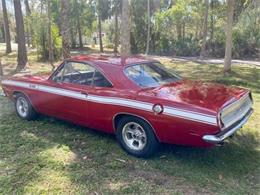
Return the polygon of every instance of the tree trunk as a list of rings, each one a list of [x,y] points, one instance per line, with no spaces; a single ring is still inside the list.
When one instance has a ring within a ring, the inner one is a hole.
[[[63,58],[65,59],[70,57],[70,34],[69,19],[68,15],[69,13],[69,1],[67,0],[61,0],[61,26],[62,44],[62,50]]]
[[[119,7],[118,2],[118,0],[117,0],[115,4],[115,28],[114,43],[114,54],[117,55],[118,51],[118,41],[119,43],[118,38],[118,5]]]
[[[178,20],[176,26],[177,34],[177,38],[180,39],[182,38],[182,33],[181,24]]]
[[[48,5],[47,3],[48,9],[48,37],[49,53],[49,60],[52,67],[52,70],[56,69],[55,68],[54,64],[53,66],[54,56],[53,50],[52,35],[51,26],[52,22],[51,17],[51,3],[50,1],[52,0],[48,0]]]
[[[147,21],[148,23],[147,36],[146,50],[145,54],[148,55],[149,51],[150,36],[151,27],[151,23],[150,10],[150,0],[147,0]]]
[[[18,55],[17,62],[18,62],[17,66],[17,70],[21,70],[21,69],[25,68],[26,65],[28,60],[27,58],[27,54],[25,42],[24,25],[23,16],[21,8],[21,4],[20,1],[14,0],[15,20],[16,22],[17,40],[18,46]]]
[[[231,71],[231,67],[232,49],[232,27],[233,21],[234,9],[235,1],[233,0],[227,0],[227,7],[228,5],[227,12],[227,17],[226,34],[226,45],[225,52],[224,69],[224,73]]]
[[[77,27],[78,35],[79,47],[82,48],[83,48],[82,33],[80,19],[80,14],[77,14],[76,18],[77,16]],[[80,6],[78,0],[75,0],[75,2],[77,10],[80,10]]]
[[[11,45],[11,40],[10,35],[9,24],[8,17],[7,13],[6,4],[5,0],[2,0],[3,15],[4,23],[4,30],[5,34],[4,34],[6,46],[6,54],[10,53],[12,52]]]
[[[77,27],[78,31],[79,45],[80,48],[83,48],[82,34],[80,20],[79,15],[77,18]]]
[[[214,53],[213,38],[214,40],[214,16],[213,12],[214,8],[214,0],[212,0],[210,4],[211,11],[211,15],[210,19],[211,17],[210,25],[211,31],[210,36],[210,40],[211,52]]]
[[[130,14],[130,4],[129,0],[122,0],[122,9],[121,32],[120,38],[121,46],[121,56],[123,60],[128,56],[131,54],[130,48],[131,50],[130,43],[130,31],[131,27]]]
[[[102,37],[102,30],[101,21],[101,17],[99,13],[98,18],[98,26],[99,36],[99,40],[100,52],[103,52],[103,48]]]
[[[27,44],[29,48],[30,46],[30,37],[32,33],[31,34],[32,30],[31,32],[31,25],[29,20],[27,23]],[[29,5],[28,0],[26,0],[24,1],[26,10],[26,15],[29,19],[31,15],[31,11]]]
[[[207,29],[208,23],[208,16],[209,4],[209,0],[205,0],[205,11],[204,15],[203,30],[203,35],[202,46],[200,54],[200,58],[203,59],[206,55],[206,43],[207,37],[208,27]]]
[[[198,39],[199,37],[199,25],[197,21],[196,23],[195,34],[195,38]]]
[[[186,26],[185,22],[183,22],[182,29],[182,37],[185,38],[185,36],[186,30],[185,32],[186,28],[185,30]]]
[[[31,15],[31,11],[29,5],[28,0],[24,0],[26,11],[27,14],[30,15]]]
[[[3,40],[3,42],[7,42],[5,40],[5,31],[4,24],[2,24],[1,27],[1,32]]]

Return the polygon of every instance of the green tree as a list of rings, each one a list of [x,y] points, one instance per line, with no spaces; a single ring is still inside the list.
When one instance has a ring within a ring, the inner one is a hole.
[[[111,11],[110,7],[111,5],[111,1],[107,0],[97,0],[97,4],[96,6],[97,10],[98,26],[99,42],[100,48],[100,52],[103,52],[103,48],[102,31],[102,21],[106,19],[111,15],[110,11]]]
[[[51,0],[46,0],[48,1],[47,4],[48,20],[48,44],[49,50],[48,48],[49,52],[49,60],[53,70],[54,70],[55,66],[53,65],[54,57],[53,45],[52,40],[52,31],[51,27],[52,25],[51,10]]]
[[[200,58],[204,58],[206,54],[206,43],[207,39],[208,27],[208,16],[209,4],[209,0],[205,0],[205,11],[204,15],[203,30],[203,37],[201,50],[200,54]]]
[[[118,52],[119,40],[119,28],[118,19],[119,11],[121,7],[121,1],[119,0],[114,0],[114,4],[113,11],[114,11],[115,23],[114,38],[114,53],[116,56]]]
[[[149,52],[150,39],[151,27],[151,21],[150,6],[150,0],[147,0],[147,21],[148,25],[147,30],[147,37],[146,50],[145,54],[148,54]]]
[[[61,26],[62,44],[62,54],[64,59],[69,58],[70,56],[70,32],[69,21],[69,1],[67,0],[61,0]]]
[[[25,7],[26,9],[25,8],[26,12],[26,17],[27,21],[25,20],[26,21],[27,37],[27,44],[29,48],[30,46],[30,36],[32,36],[32,32],[30,31],[32,31],[31,24],[31,11],[28,0],[24,0]]]
[[[121,57],[125,58],[131,54],[130,43],[130,8],[130,4],[129,0],[122,0],[122,10],[121,31],[121,39],[120,37],[121,45]]]

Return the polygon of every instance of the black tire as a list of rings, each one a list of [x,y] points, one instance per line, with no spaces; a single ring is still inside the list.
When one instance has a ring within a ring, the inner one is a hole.
[[[27,121],[31,120],[34,120],[38,115],[37,113],[33,107],[30,101],[24,94],[20,93],[18,93],[17,95],[16,93],[15,100],[15,106],[16,114],[22,119],[29,120]],[[22,101],[20,100],[25,101],[25,102],[28,106],[28,110],[27,108],[25,112],[24,110],[24,114],[20,114],[22,113],[20,112],[18,107],[19,101]]]
[[[149,157],[155,153],[158,148],[159,144],[159,143],[155,135],[151,126],[145,121],[137,117],[131,116],[126,116],[128,117],[124,117],[118,122],[116,134],[118,140],[122,148],[128,153],[134,156],[139,157],[145,158]],[[123,138],[124,134],[123,136],[124,127],[125,127],[131,123],[140,125],[144,131],[146,135],[146,142],[143,147],[142,149],[138,150],[133,149],[128,146],[129,143],[126,143],[125,139]]]

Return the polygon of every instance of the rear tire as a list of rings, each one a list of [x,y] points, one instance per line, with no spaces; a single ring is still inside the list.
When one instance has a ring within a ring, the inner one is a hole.
[[[128,153],[137,157],[141,157],[145,158],[149,157],[154,154],[157,149],[158,149],[159,143],[155,135],[151,126],[145,121],[137,117],[129,116],[127,117],[123,117],[119,122],[117,126],[116,136],[122,148]]]
[[[28,120],[32,120],[36,118],[37,117],[37,113],[33,107],[30,101],[24,94],[20,93],[16,95],[15,100],[15,109],[18,116],[23,119]]]

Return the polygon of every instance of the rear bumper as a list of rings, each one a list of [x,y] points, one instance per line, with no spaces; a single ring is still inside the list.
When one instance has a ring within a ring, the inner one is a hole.
[[[204,135],[202,138],[204,141],[209,143],[216,144],[221,143],[227,138],[231,136],[243,126],[248,120],[253,112],[253,109],[250,109],[246,115],[234,126],[229,128],[230,129],[224,130],[216,135]]]

